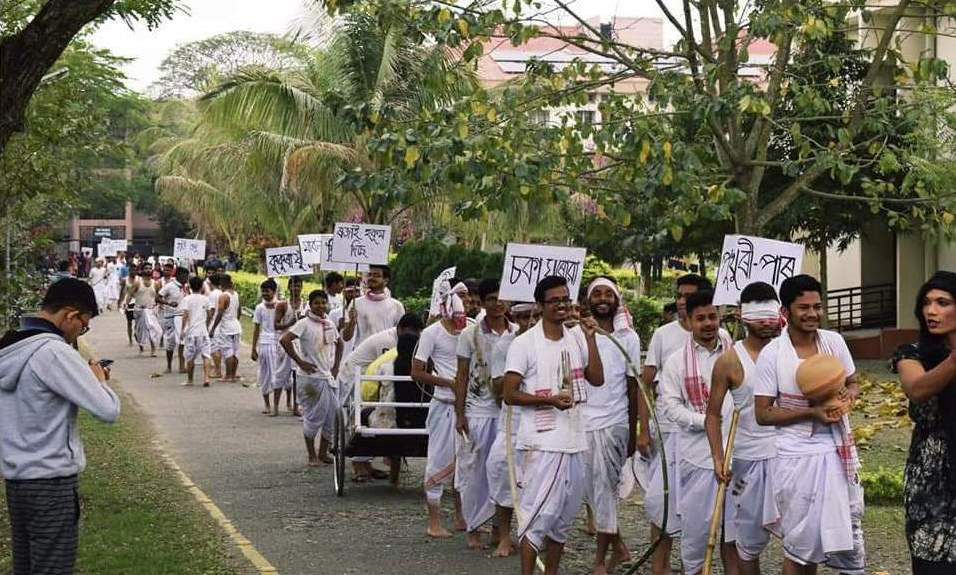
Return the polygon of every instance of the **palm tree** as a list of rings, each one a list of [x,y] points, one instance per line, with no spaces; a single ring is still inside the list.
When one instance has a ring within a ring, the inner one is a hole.
[[[430,46],[400,13],[376,11],[374,7],[360,5],[332,22],[316,17],[317,28],[298,34],[298,40],[314,44],[303,68],[275,70],[247,69],[234,74],[200,99],[202,122],[249,145],[249,150],[262,156],[256,166],[245,166],[242,174],[256,181],[266,179],[278,168],[279,176],[275,190],[290,198],[307,199],[320,229],[328,229],[337,217],[358,217],[369,223],[389,223],[400,205],[406,208],[421,200],[429,191],[387,186],[374,190],[344,188],[341,184],[344,174],[356,170],[374,174],[386,161],[368,148],[387,121],[411,117],[442,105],[474,88],[474,74],[453,65],[453,56],[440,47]]]

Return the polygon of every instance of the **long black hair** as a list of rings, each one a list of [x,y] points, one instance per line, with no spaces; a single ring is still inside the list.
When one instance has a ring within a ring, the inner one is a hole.
[[[929,331],[923,311],[924,301],[931,290],[940,290],[946,292],[956,301],[956,273],[945,271],[937,271],[920,289],[917,295],[914,312],[920,327],[919,340],[919,360],[927,371],[939,365],[951,352],[945,336],[933,334]],[[951,382],[937,396],[939,411],[939,417],[942,422],[949,445],[949,459],[951,469],[956,470],[956,383]]]
[[[946,291],[956,302],[956,273],[945,271],[938,271],[925,283],[921,287],[917,295],[914,309],[914,313],[919,325],[919,353],[921,362],[927,370],[933,369],[943,361],[950,353],[945,336],[932,334],[927,325],[923,310],[925,298],[931,290]]]

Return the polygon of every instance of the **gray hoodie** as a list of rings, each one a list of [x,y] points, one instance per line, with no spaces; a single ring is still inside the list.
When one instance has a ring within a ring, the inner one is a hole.
[[[80,406],[102,421],[113,422],[119,417],[120,403],[116,394],[96,379],[86,361],[60,336],[50,333],[39,333],[0,349],[0,472],[8,480],[21,480],[63,477],[77,474],[85,468],[85,455],[76,424],[77,411]]]

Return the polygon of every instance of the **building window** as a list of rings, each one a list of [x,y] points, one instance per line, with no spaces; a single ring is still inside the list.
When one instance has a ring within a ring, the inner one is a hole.
[[[595,120],[595,112],[592,110],[579,110],[574,113],[576,122],[579,125],[593,125]]]
[[[535,126],[542,127],[547,127],[550,121],[550,114],[548,110],[535,110],[530,113],[529,119],[531,124]]]

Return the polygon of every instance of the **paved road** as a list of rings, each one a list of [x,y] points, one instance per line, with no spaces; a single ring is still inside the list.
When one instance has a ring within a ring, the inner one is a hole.
[[[273,418],[261,415],[261,398],[256,389],[233,384],[214,384],[210,388],[178,386],[185,376],[177,374],[151,377],[165,368],[165,359],[138,355],[137,348],[127,344],[124,318],[119,313],[109,312],[94,321],[89,338],[101,357],[115,360],[112,372],[116,385],[127,391],[151,420],[165,448],[193,480],[212,499],[281,574],[479,574],[514,573],[518,571],[516,559],[491,559],[488,554],[467,551],[462,534],[443,541],[430,540],[424,536],[424,502],[420,488],[423,460],[410,460],[410,470],[403,474],[402,486],[397,491],[383,482],[359,485],[349,484],[344,499],[333,495],[331,466],[307,469],[299,419],[286,414]],[[249,349],[244,346],[239,372],[254,380],[256,365],[249,360]]]

